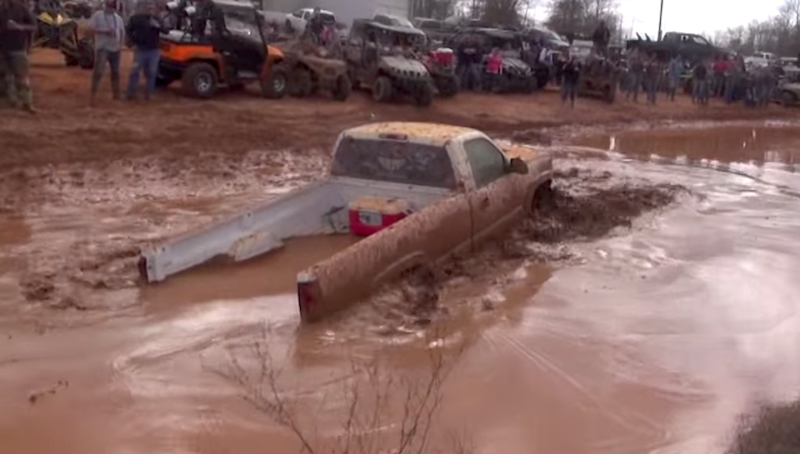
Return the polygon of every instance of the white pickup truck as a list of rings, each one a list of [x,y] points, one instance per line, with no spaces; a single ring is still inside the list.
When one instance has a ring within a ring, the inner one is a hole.
[[[325,234],[356,234],[364,239],[299,273],[297,279],[299,311],[303,322],[315,321],[362,299],[382,284],[398,277],[404,272],[472,247],[489,236],[500,232],[519,216],[532,214],[543,197],[549,197],[552,174],[552,156],[521,145],[502,148],[482,133],[472,129],[438,124],[393,122],[369,124],[344,131],[338,138],[328,179],[304,187],[247,212],[143,252],[139,264],[143,280],[156,282],[220,256],[242,261],[281,247],[282,241],[291,237]]]

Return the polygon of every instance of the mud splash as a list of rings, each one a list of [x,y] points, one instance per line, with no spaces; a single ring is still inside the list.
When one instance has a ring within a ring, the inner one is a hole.
[[[465,281],[478,282],[482,276],[494,274],[501,270],[507,271],[536,263],[554,267],[575,259],[575,254],[563,243],[588,242],[605,236],[617,229],[631,229],[634,220],[643,214],[668,207],[682,194],[690,194],[682,185],[663,183],[655,184],[643,179],[620,182],[620,178],[607,171],[597,172],[589,168],[570,167],[557,163],[551,195],[542,204],[535,218],[523,220],[500,240],[488,242],[467,255],[453,257],[440,266],[418,268],[400,282],[387,285],[379,294],[369,299],[369,307],[383,320],[378,331],[384,335],[415,332],[414,326],[426,326],[436,319],[451,314],[459,308],[440,304],[442,292],[456,288]],[[493,310],[496,304],[490,296],[481,299],[476,310]]]

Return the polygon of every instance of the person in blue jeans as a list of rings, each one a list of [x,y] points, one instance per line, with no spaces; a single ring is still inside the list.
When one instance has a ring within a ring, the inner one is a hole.
[[[677,54],[669,62],[667,73],[668,77],[668,97],[671,101],[675,101],[677,89],[680,83],[681,75],[683,71],[683,65]]]
[[[150,99],[155,88],[159,62],[160,58],[159,49],[160,34],[164,28],[163,24],[157,15],[157,8],[154,0],[146,0],[139,3],[139,10],[130,19],[126,33],[134,49],[134,59],[128,82],[127,99],[132,100],[136,98],[140,73],[144,73],[146,82],[145,99]]]

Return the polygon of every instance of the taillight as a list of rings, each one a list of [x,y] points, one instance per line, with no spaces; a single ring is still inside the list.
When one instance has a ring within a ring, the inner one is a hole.
[[[301,320],[305,321],[310,319],[313,310],[316,303],[317,291],[317,282],[316,278],[306,273],[299,273],[297,280],[297,286],[298,304]]]

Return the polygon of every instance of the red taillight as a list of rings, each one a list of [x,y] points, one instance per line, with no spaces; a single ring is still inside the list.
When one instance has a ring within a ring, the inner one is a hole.
[[[316,291],[317,283],[316,279],[310,276],[304,276],[305,272],[298,276],[297,285],[298,305],[301,318],[304,321],[310,320],[316,301]]]

